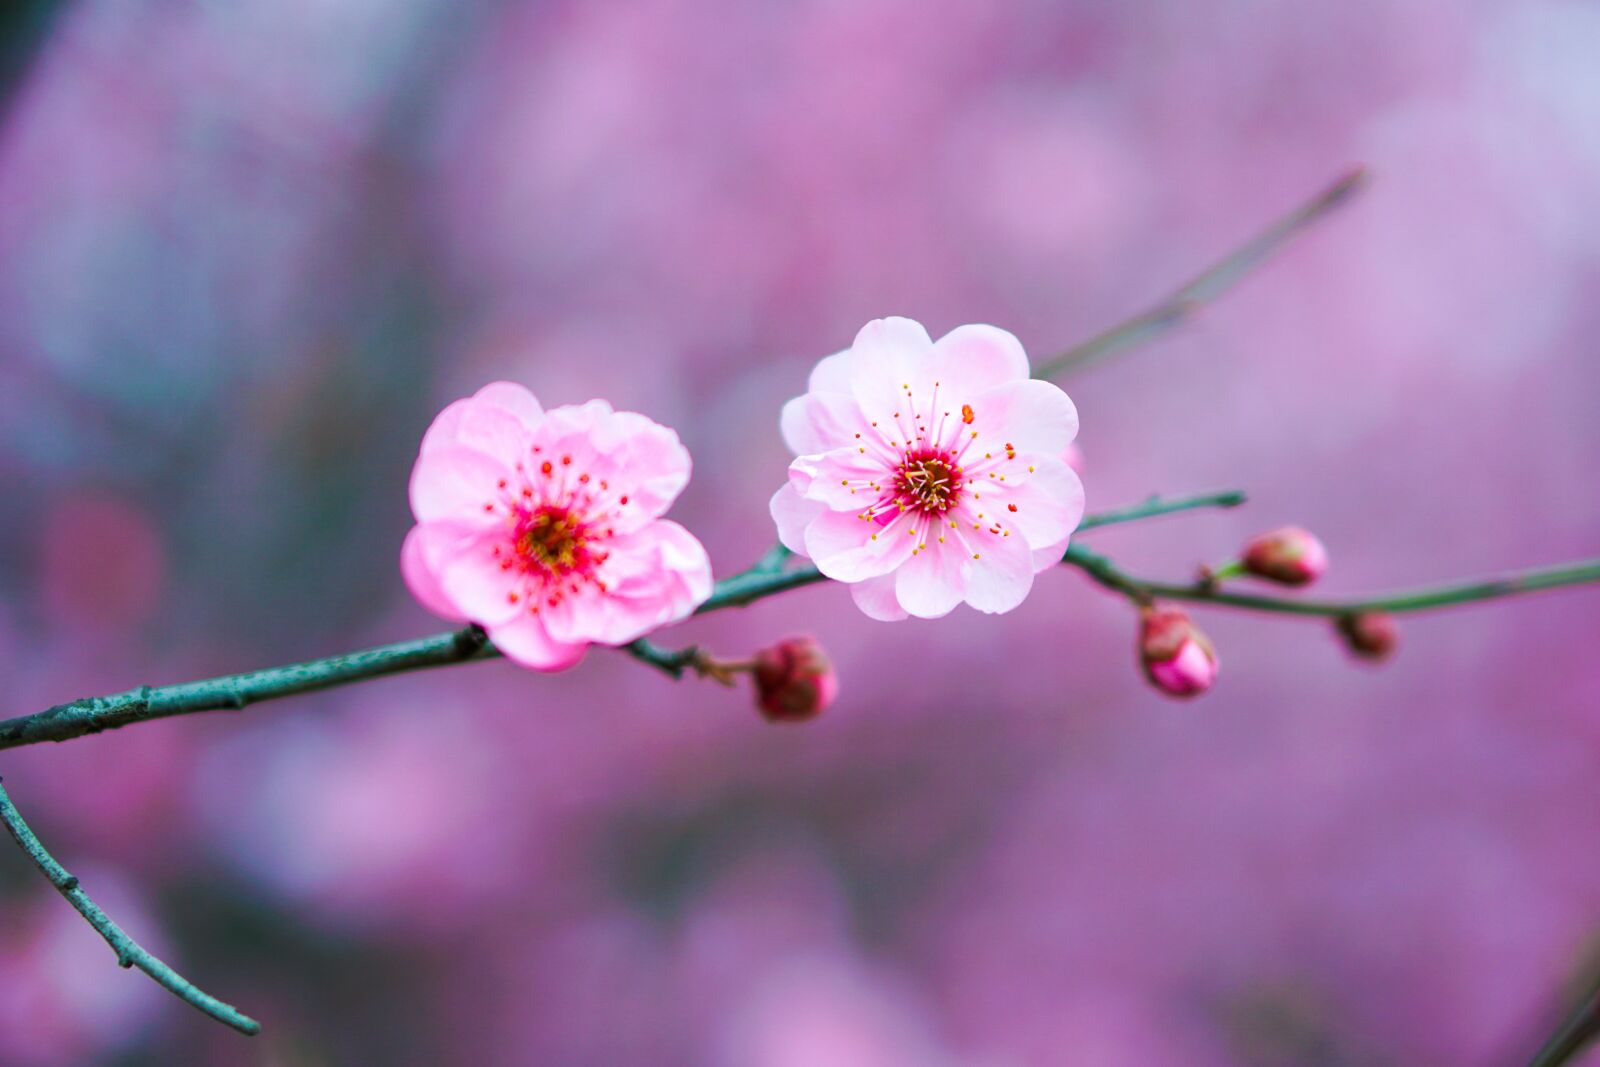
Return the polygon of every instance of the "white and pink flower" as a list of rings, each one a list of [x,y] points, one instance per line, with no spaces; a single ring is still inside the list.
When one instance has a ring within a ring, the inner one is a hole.
[[[542,670],[560,670],[576,664],[590,643],[621,645],[689,614],[712,593],[711,565],[702,544],[679,524],[660,518],[687,483],[692,461],[675,433],[640,414],[615,411],[602,399],[545,411],[527,388],[499,381],[441,411],[425,435],[410,483],[410,501],[418,525],[409,532],[402,551],[402,570],[409,588],[423,605],[444,618],[483,625],[500,651],[518,664]]]
[[[850,584],[856,602],[868,616],[886,620],[943,616],[962,601],[983,612],[1007,612],[1023,601],[1036,573],[1058,563],[1085,507],[1082,483],[1066,461],[1079,425],[1074,405],[1062,389],[1030,378],[1027,355],[1014,335],[989,325],[962,326],[934,342],[919,323],[903,318],[875,319],[860,331],[850,349],[822,360],[812,372],[808,392],[785,405],[780,428],[796,458],[789,467],[789,481],[773,496],[770,509],[786,547],[813,560],[824,575]]]

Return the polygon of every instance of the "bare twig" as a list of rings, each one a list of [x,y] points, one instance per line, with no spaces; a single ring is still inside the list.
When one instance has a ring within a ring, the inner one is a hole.
[[[1181,600],[1254,611],[1334,618],[1369,612],[1405,613],[1425,611],[1567,586],[1600,581],[1600,558],[1508,573],[1493,577],[1370,597],[1331,601],[1226,592],[1211,583],[1173,584],[1139,578],[1119,569],[1111,560],[1076,543],[1068,548],[1063,563],[1079,568],[1103,586],[1119,592],[1142,604],[1159,599]]]
[[[114,951],[119,965],[125,968],[136,967],[176,996],[213,1018],[248,1036],[259,1034],[260,1024],[236,1009],[199,989],[165,963],[140,946],[101,910],[81,887],[77,878],[69,873],[43,846],[19,813],[5,789],[0,784],[0,818],[12,836],[46,877]]]
[[[1199,309],[1224,294],[1293,237],[1353,198],[1368,182],[1368,171],[1359,167],[1352,170],[1317,195],[1273,223],[1269,227],[1149,309],[1069,349],[1034,369],[1034,376],[1043,379],[1078,370],[1143,343],[1190,319]]]

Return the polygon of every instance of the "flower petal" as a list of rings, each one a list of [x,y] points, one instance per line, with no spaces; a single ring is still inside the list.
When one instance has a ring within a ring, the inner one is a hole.
[[[455,445],[471,447],[503,460],[509,465],[523,458],[531,441],[531,435],[542,415],[531,393],[511,383],[494,383],[505,388],[489,395],[503,397],[518,406],[518,410],[511,410],[483,397],[493,386],[486,387],[473,397],[452,402],[436,417],[424,436],[420,451],[426,453]],[[531,418],[524,418],[530,404],[533,414]],[[523,399],[512,399],[519,393]]]
[[[548,631],[555,640],[567,642],[590,641],[610,645],[622,645],[667,624],[684,619],[711,595],[713,587],[710,560],[702,544],[678,523],[661,520],[633,533],[609,539],[605,545],[610,557],[598,574],[606,589],[590,584],[566,593],[555,606],[547,603],[540,610]]]
[[[401,559],[402,576],[409,590],[429,612],[452,621],[465,621],[465,617],[444,594],[438,583],[437,572],[441,556],[449,552],[451,547],[463,538],[463,527],[446,521],[416,525],[408,532],[402,546]],[[468,528],[467,535],[477,532]]]
[[[851,361],[853,357],[852,350],[848,349],[821,359],[813,369],[808,379],[808,393],[834,393],[847,394],[851,392]]]
[[[955,542],[940,543],[935,540],[919,551],[895,572],[895,596],[902,608],[910,614],[922,618],[938,618],[947,614],[964,599],[967,582],[967,572],[975,562],[969,558],[963,547]]]
[[[868,617],[881,621],[899,621],[908,617],[908,613],[900,604],[895,595],[896,575],[892,573],[854,583],[849,586],[852,597],[857,605]]]
[[[940,338],[933,346],[931,363],[933,376],[939,383],[941,396],[950,398],[952,403],[962,403],[998,385],[1028,379],[1029,361],[1020,341],[1010,332],[993,326],[974,324],[959,327]]]
[[[969,453],[977,448],[998,452],[1007,442],[1018,451],[1043,453],[1061,457],[1078,432],[1078,418],[1075,406],[1066,393],[1051,383],[1035,380],[1006,383],[984,391],[970,401],[973,417],[970,429],[978,434],[969,444]]]
[[[437,568],[434,572],[439,591],[467,619],[487,627],[508,621],[525,608],[529,594],[528,579],[519,569],[501,567],[502,556],[493,554],[495,549],[509,547],[509,537],[505,529],[488,529],[460,539],[437,550]]]
[[[576,493],[575,479],[588,475],[582,494],[612,514],[609,525],[620,533],[638,530],[664,514],[688,482],[692,464],[690,455],[674,431],[638,413],[613,411],[604,401],[591,401],[585,405],[550,409],[534,443],[555,467],[551,476],[557,493]]]
[[[824,502],[831,509],[858,513],[870,506],[884,495],[884,487],[893,485],[894,474],[872,453],[862,454],[854,448],[845,448],[819,454],[799,457],[790,464],[790,484],[807,499]]]
[[[780,542],[792,552],[802,556],[806,555],[804,536],[806,526],[827,509],[821,502],[806,500],[790,484],[786,483],[771,497],[769,510],[776,525]]]
[[[867,422],[851,393],[810,393],[792,399],[785,404],[780,417],[780,429],[786,444],[796,456],[818,453],[848,445],[865,446],[860,434]]]
[[[888,573],[907,559],[917,544],[916,527],[912,519],[900,514],[887,525],[880,527],[876,522],[861,519],[856,512],[825,511],[805,528],[805,551],[827,577],[844,582],[854,582]]]
[[[1025,539],[1030,547],[1052,546],[1059,543],[1064,552],[1065,541],[1081,520],[1084,509],[1084,491],[1081,481],[1065,462],[1053,455],[1017,453],[1015,458],[973,467],[984,513],[989,519]]]
[[[496,521],[487,505],[496,505],[503,494],[498,483],[511,475],[508,464],[479,450],[458,445],[450,445],[423,452],[414,467],[409,488],[410,502],[414,516],[420,522],[439,520],[456,520],[479,523]]]
[[[973,544],[975,558],[969,561],[965,593],[966,602],[975,609],[987,613],[1001,613],[1009,611],[1020,605],[1030,591],[1034,574],[1032,554],[1022,537],[1002,537],[988,536]]]
[[[573,643],[559,642],[550,637],[539,614],[524,609],[508,622],[489,628],[490,636],[496,648],[509,659],[522,666],[543,671],[559,671],[575,666],[583,657],[589,645],[581,642]]]
[[[914,320],[892,317],[871,321],[859,332],[853,345],[850,364],[852,392],[865,418],[890,440],[909,439],[914,435],[914,404],[917,397],[931,402],[932,390],[931,364],[932,342],[924,328]],[[907,387],[911,388],[913,396],[908,398]]]
[[[534,394],[525,387],[517,383],[505,381],[498,381],[487,384],[475,393],[473,399],[496,408],[516,418],[530,431],[538,426],[543,419],[544,411]]]

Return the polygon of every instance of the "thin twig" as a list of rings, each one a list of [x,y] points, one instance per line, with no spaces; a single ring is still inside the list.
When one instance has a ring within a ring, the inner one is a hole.
[[[1368,172],[1358,166],[1311,199],[1272,223],[1269,227],[1149,309],[1069,349],[1034,369],[1034,376],[1043,379],[1078,370],[1114,354],[1135,347],[1191,318],[1200,308],[1220,297],[1292,238],[1352,198],[1368,183]]]
[[[302,663],[162,687],[145,687],[103,697],[90,698],[0,722],[0,750],[48,741],[58,742],[146,720],[221,709],[233,709],[302,692],[343,685],[391,674],[492,658],[500,655],[480,628],[470,626],[460,630]],[[1104,557],[1074,543],[1062,561],[1085,570],[1101,584],[1137,599],[1165,597],[1261,611],[1334,617],[1364,610],[1415,611],[1584,582],[1600,581],[1600,561],[1590,561],[1382,598],[1342,602],[1305,601],[1207,590],[1201,587],[1150,582],[1125,574]],[[811,563],[773,570],[769,559],[716,583],[712,596],[695,612],[701,614],[746,605],[786,591],[827,580]],[[1244,499],[1235,491],[1180,498],[1153,498],[1141,504],[1085,517],[1079,530],[1146,519],[1202,507],[1232,507]],[[679,677],[684,668],[671,666],[681,654],[646,646],[627,648],[633,656]]]
[[[1570,1062],[1600,1035],[1600,989],[1596,989],[1577,1005],[1561,1023],[1555,1032],[1529,1063],[1529,1067],[1560,1067]]]
[[[1600,581],[1600,558],[1509,573],[1498,576],[1377,596],[1334,601],[1291,598],[1229,592],[1201,584],[1173,584],[1139,578],[1118,568],[1111,560],[1076,543],[1068,548],[1063,562],[1082,570],[1098,583],[1142,603],[1160,599],[1181,600],[1254,611],[1334,618],[1369,612],[1404,613],[1424,611],[1568,586]]]
[[[125,968],[136,967],[176,996],[213,1018],[248,1036],[259,1034],[260,1024],[233,1007],[202,991],[132,939],[95,904],[72,875],[45,849],[16,808],[4,787],[0,784],[0,819],[13,837],[46,877],[114,951],[119,965]]]

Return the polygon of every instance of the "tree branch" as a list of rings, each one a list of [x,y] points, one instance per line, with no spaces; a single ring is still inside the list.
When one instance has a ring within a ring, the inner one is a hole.
[[[1221,296],[1298,234],[1350,200],[1366,185],[1370,177],[1364,168],[1353,169],[1310,200],[1278,219],[1263,231],[1149,309],[1069,349],[1034,369],[1034,377],[1047,379],[1063,373],[1079,370],[1112,355],[1133,348],[1187,321],[1204,306]]]
[[[1254,611],[1334,618],[1367,612],[1406,613],[1424,611],[1567,586],[1600,581],[1600,558],[1509,573],[1498,576],[1366,598],[1330,601],[1227,592],[1202,584],[1171,584],[1139,578],[1120,569],[1108,558],[1074,543],[1068,548],[1063,562],[1082,570],[1098,583],[1143,604],[1158,599],[1181,600]]]
[[[1562,1022],[1555,1032],[1529,1063],[1529,1067],[1560,1067],[1570,1062],[1600,1035],[1600,988],[1587,995]]]
[[[133,940],[95,904],[72,875],[46,850],[23,819],[5,789],[0,784],[0,818],[11,835],[46,877],[114,951],[119,965],[125,968],[136,967],[176,996],[213,1018],[248,1036],[259,1034],[260,1024],[236,1009],[199,989]]]
[[[254,703],[392,674],[493,658],[499,655],[480,628],[470,626],[456,631],[302,663],[162,687],[147,686],[104,697],[88,698],[0,722],[0,749],[67,740],[136,722],[213,710],[238,710]],[[1584,582],[1600,581],[1600,561],[1589,561],[1377,599],[1341,602],[1297,600],[1210,590],[1202,586],[1165,584],[1138,579],[1121,571],[1108,559],[1075,543],[1067,551],[1062,562],[1081,568],[1101,584],[1141,602],[1160,597],[1261,611],[1335,617],[1361,611],[1416,611]],[[775,594],[827,580],[810,562],[783,570],[786,557],[770,551],[757,565],[717,582],[711,597],[697,609],[697,615],[753,603]],[[1153,497],[1141,504],[1083,517],[1080,531],[1207,507],[1232,507],[1244,502],[1243,493],[1228,491],[1176,498]],[[678,678],[691,663],[695,650],[667,651],[643,641],[624,647],[629,654]]]

